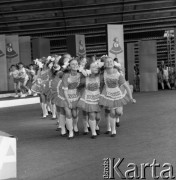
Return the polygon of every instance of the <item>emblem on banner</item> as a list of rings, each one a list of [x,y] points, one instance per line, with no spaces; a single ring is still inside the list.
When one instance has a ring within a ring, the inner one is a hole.
[[[6,46],[6,54],[7,58],[14,58],[18,56],[18,55],[13,48],[12,44],[10,43],[9,42]]]
[[[115,37],[113,40],[113,45],[111,49],[110,48],[110,52],[116,56],[117,58],[117,54],[119,54],[123,52],[122,47],[121,49],[120,43],[118,37]]]
[[[3,57],[4,55],[4,54],[0,49],[0,57]]]
[[[83,41],[81,39],[79,42],[79,46],[78,55],[81,56],[85,55],[86,53],[86,52]]]

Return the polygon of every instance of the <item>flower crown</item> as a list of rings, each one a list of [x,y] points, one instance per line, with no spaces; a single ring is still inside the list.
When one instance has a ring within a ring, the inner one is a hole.
[[[80,65],[78,71],[80,72],[85,76],[89,76],[91,74],[91,70],[85,69],[84,68],[82,65]]]
[[[41,61],[41,59],[35,59],[34,61],[34,65],[35,63],[38,67],[39,65],[39,68],[43,68],[44,65]]]
[[[63,63],[65,64],[61,66],[63,67],[61,68],[66,69],[70,64],[70,59],[69,59]]]

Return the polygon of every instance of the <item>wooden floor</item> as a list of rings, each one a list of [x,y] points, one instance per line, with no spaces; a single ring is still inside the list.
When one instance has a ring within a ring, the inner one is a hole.
[[[116,138],[112,138],[102,133],[106,131],[105,121],[102,114],[102,121],[100,125],[101,135],[96,139],[91,139],[90,135],[86,136],[81,135],[71,140],[61,137],[59,132],[55,131],[56,127],[56,122],[50,119],[40,119],[41,112],[39,104],[7,108],[0,109],[0,131],[4,131],[18,137],[18,142],[17,152],[18,156],[17,160],[18,164],[18,180],[46,180],[44,179],[52,180],[103,180],[103,159],[108,157],[111,158],[125,158],[120,168],[124,173],[127,169],[127,163],[135,163],[139,165],[142,163],[152,163],[154,158],[162,166],[157,170],[158,175],[161,170],[163,170],[162,165],[165,163],[171,163],[176,173],[176,91],[162,91],[150,93],[139,93],[133,94],[137,101],[135,105],[131,104],[124,107],[124,115],[121,119],[121,125],[118,129]],[[151,169],[146,169],[146,179],[151,180]],[[80,115],[79,124],[79,128],[82,133],[82,118]],[[116,173],[115,175],[115,179],[120,179]]]

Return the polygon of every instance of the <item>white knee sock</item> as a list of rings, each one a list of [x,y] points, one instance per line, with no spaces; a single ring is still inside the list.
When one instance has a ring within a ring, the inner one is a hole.
[[[47,109],[48,111],[52,111],[50,103],[47,102]]]
[[[62,118],[62,116],[66,117],[63,115],[60,115],[60,114],[56,116],[57,127],[60,128],[61,128],[60,118],[61,120]]]
[[[89,122],[88,116],[86,116],[86,120],[87,128],[89,128],[90,127]]]
[[[69,137],[73,137],[74,136],[73,131],[73,122],[72,118],[70,119],[66,118],[66,124],[67,128],[69,131]]]
[[[87,123],[88,123],[86,119],[83,119],[83,124],[84,132],[88,132],[88,128]]]
[[[59,125],[61,128],[61,132],[62,136],[64,134],[66,134],[65,123],[66,125],[66,120],[65,115],[60,114],[60,121]]]
[[[61,115],[59,111],[58,113],[56,108],[56,117],[58,117],[56,120],[57,123],[61,122],[60,121],[60,115]]]
[[[116,120],[117,123],[121,122],[120,121],[119,117],[117,117]]]
[[[54,103],[52,106],[52,117],[55,118],[56,118],[56,107]]]
[[[75,132],[78,132],[78,116],[77,118],[73,118],[73,127]]]
[[[107,131],[111,131],[110,118],[108,114],[107,119]]]
[[[89,122],[91,130],[93,136],[94,136],[98,135],[96,133],[96,120],[89,120]]]
[[[111,128],[111,132],[112,134],[116,134],[116,119],[111,117],[112,116],[109,116]]]
[[[41,103],[43,113],[43,117],[46,117],[47,116],[47,112],[46,105],[45,103]]]
[[[101,120],[102,119],[100,119],[96,121],[96,130],[99,130],[99,124]]]

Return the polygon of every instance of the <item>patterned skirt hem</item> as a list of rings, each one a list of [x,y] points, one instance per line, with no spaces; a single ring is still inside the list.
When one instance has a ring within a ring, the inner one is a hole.
[[[100,96],[99,105],[106,107],[111,108],[121,107],[125,105],[129,102],[129,98],[127,94],[124,98],[117,100],[111,100],[107,98],[105,97],[107,96]]]
[[[56,97],[54,100],[54,104],[56,104],[56,106],[62,107],[65,108],[63,107],[68,107],[68,105],[67,101],[60,98],[61,97]],[[77,107],[77,105],[78,101],[74,101],[70,103],[72,103],[72,109],[78,108]]]
[[[35,88],[31,88],[31,91],[38,94],[43,94],[43,90],[38,88],[39,89]]]
[[[99,104],[89,104],[84,101],[80,100],[79,101],[77,105],[77,107],[83,110],[83,111],[90,112],[100,112],[101,110]]]

